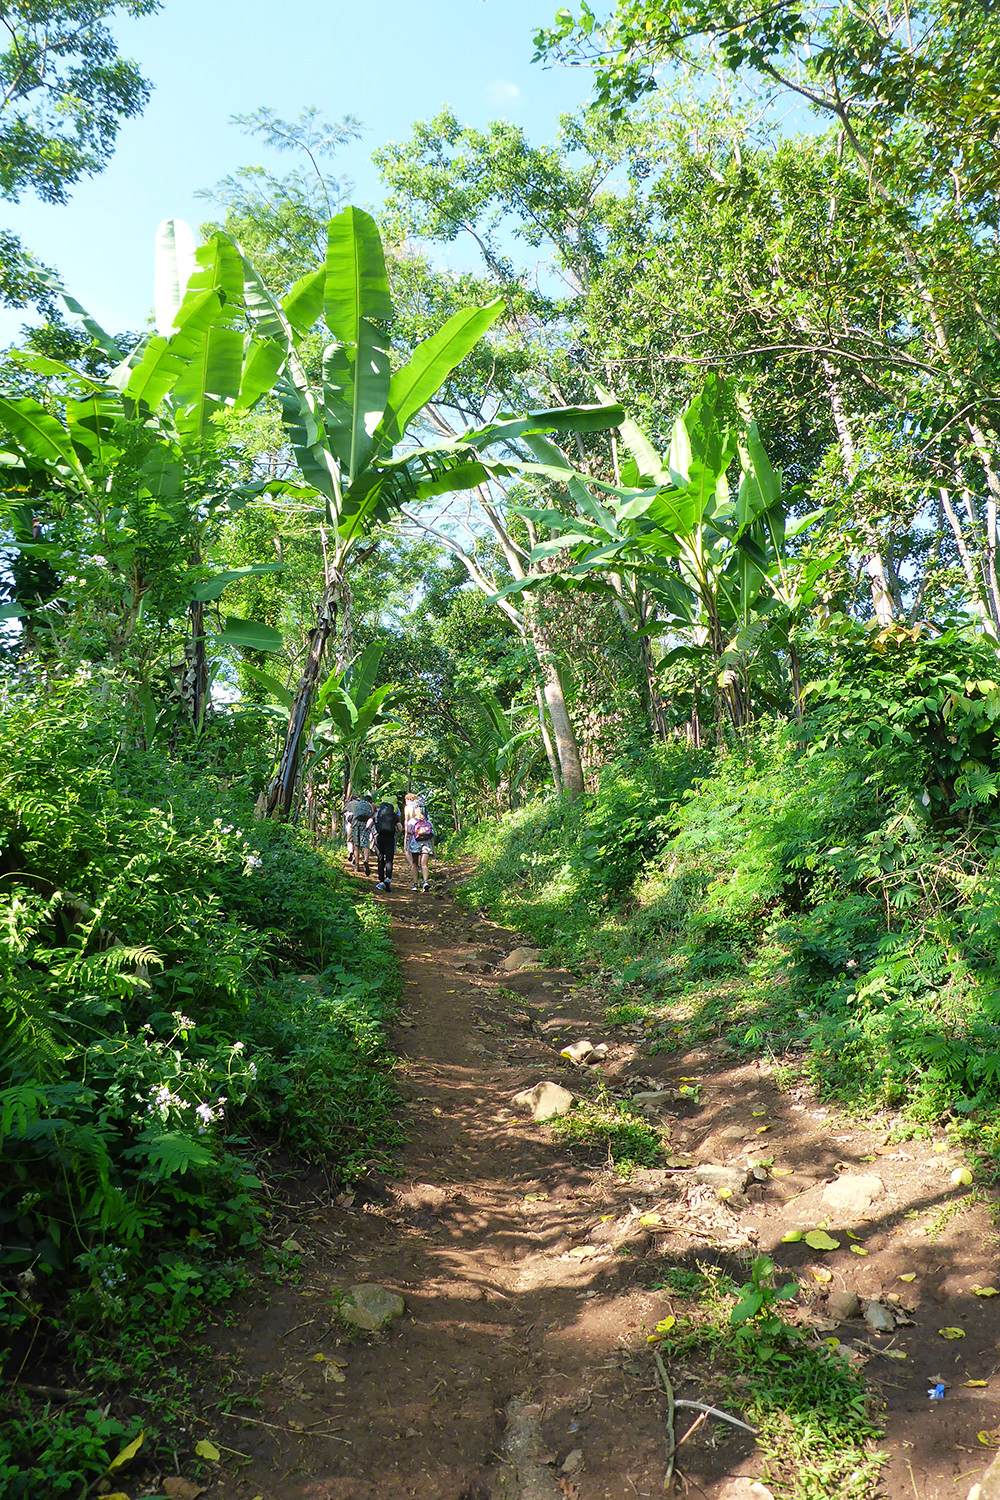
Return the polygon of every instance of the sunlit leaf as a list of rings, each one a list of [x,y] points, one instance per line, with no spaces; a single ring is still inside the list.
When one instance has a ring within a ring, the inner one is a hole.
[[[210,1441],[206,1439],[201,1439],[195,1446],[195,1454],[199,1457],[218,1462],[221,1457],[220,1450]]]
[[[938,1330],[940,1336],[945,1339],[950,1340],[960,1339],[965,1337],[965,1330],[957,1327],[946,1327]]]
[[[973,1177],[972,1173],[968,1167],[961,1167],[953,1170],[950,1175],[950,1180],[953,1186],[966,1186],[971,1185],[973,1181]]]
[[[804,1241],[811,1249],[822,1251],[831,1251],[840,1247],[840,1242],[832,1237],[822,1230],[813,1230],[804,1235]]]
[[[897,1278],[900,1281],[908,1283],[914,1281],[917,1273],[909,1272],[907,1273],[900,1273]]]
[[[986,1287],[974,1284],[972,1288],[974,1295],[981,1297],[992,1297],[1000,1295],[1000,1290],[995,1287]]]

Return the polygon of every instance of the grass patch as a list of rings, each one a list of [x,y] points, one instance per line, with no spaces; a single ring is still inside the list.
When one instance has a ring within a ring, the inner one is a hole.
[[[569,1113],[550,1121],[555,1138],[585,1149],[589,1156],[600,1155],[610,1165],[620,1170],[657,1165],[664,1157],[664,1140],[661,1132],[629,1111],[624,1103],[613,1099],[602,1090],[596,1099],[583,1101]]]
[[[874,1448],[881,1433],[873,1398],[860,1373],[832,1347],[782,1318],[779,1309],[797,1290],[795,1283],[775,1287],[773,1262],[761,1255],[750,1268],[750,1280],[743,1286],[713,1265],[671,1268],[660,1285],[693,1305],[659,1324],[653,1336],[667,1368],[697,1369],[705,1382],[699,1398],[731,1410],[737,1404],[758,1432],[757,1443],[766,1464],[765,1478],[789,1500],[873,1500],[885,1456]]]

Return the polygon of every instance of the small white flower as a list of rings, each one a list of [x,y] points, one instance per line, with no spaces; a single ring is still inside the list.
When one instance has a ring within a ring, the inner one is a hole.
[[[246,856],[246,867],[250,870],[261,868],[262,861],[259,855],[252,853]]]

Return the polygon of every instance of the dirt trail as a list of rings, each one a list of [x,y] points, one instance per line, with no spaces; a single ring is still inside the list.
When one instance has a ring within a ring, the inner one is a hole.
[[[1000,1298],[979,1298],[972,1287],[994,1285],[997,1251],[988,1202],[949,1180],[960,1159],[939,1140],[890,1144],[885,1127],[860,1129],[798,1084],[779,1089],[773,1066],[739,1063],[722,1043],[665,1057],[643,1056],[641,1028],[605,1034],[600,1009],[565,971],[504,974],[499,966],[520,939],[462,910],[440,884],[430,897],[395,889],[388,898],[405,987],[395,1041],[408,1142],[395,1177],[374,1172],[353,1195],[335,1195],[320,1181],[303,1182],[297,1201],[274,1213],[273,1240],[301,1253],[301,1278],[248,1307],[213,1342],[218,1387],[207,1394],[203,1433],[225,1448],[206,1500],[559,1500],[624,1500],[664,1494],[666,1416],[646,1336],[675,1307],[671,1292],[655,1289],[667,1266],[713,1259],[739,1271],[762,1248],[800,1277],[809,1298],[799,1315],[853,1348],[885,1400],[890,1461],[882,1485],[886,1500],[962,1500],[992,1456],[976,1435],[998,1425]],[[740,1165],[766,1152],[779,1171],[728,1200],[686,1171],[639,1171],[627,1179],[510,1108],[515,1092],[549,1077],[578,1092],[595,1084],[558,1058],[559,1047],[581,1036],[611,1044],[604,1075],[613,1092],[698,1082],[700,1095],[665,1114],[673,1148],[699,1164]],[[710,1420],[692,1435],[679,1454],[680,1492],[720,1500],[753,1494],[744,1475],[761,1477],[781,1500],[783,1475],[766,1475],[752,1436]],[[363,1281],[380,1284],[405,1298],[406,1314],[382,1333],[351,1340],[332,1311],[337,1294]],[[858,1316],[836,1326],[826,1299],[845,1290],[884,1301],[902,1321],[892,1335],[873,1335]],[[876,1176],[883,1190],[864,1211],[833,1211],[822,1195],[835,1180]],[[852,1232],[832,1254],[781,1242],[786,1231],[823,1225]],[[679,1397],[713,1399],[698,1383],[673,1370]],[[946,1382],[944,1400],[928,1401],[929,1383]],[[942,1327],[962,1329],[963,1338],[943,1339]]]

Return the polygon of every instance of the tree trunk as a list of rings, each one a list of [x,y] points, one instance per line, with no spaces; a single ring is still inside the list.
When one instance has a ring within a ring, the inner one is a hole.
[[[208,667],[206,650],[203,602],[194,601],[189,606],[191,637],[185,646],[185,665],[181,691],[196,732],[200,732],[204,722],[208,693]]]
[[[553,731],[563,793],[571,802],[581,795],[585,788],[579,746],[566,703],[562,681],[557,667],[552,660],[543,660],[542,667],[544,678],[543,692]]]
[[[310,634],[309,647],[304,667],[292,704],[284,746],[276,774],[269,788],[264,815],[287,821],[293,808],[302,741],[319,681],[323,656],[328,640],[336,625],[343,583],[340,573],[333,571],[319,601],[316,624]]]
[[[553,781],[554,788],[557,795],[561,795],[563,789],[559,761],[549,730],[546,714],[546,705],[541,686],[536,680],[535,685],[535,692],[541,736]]]

